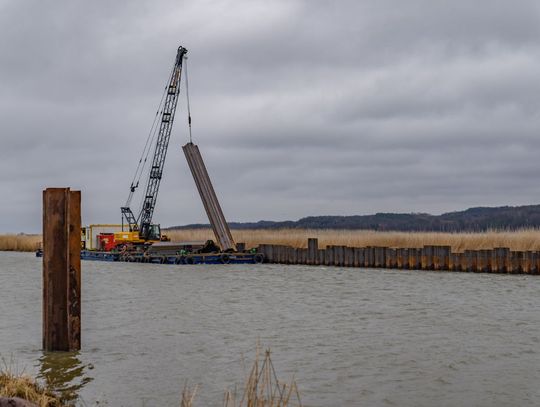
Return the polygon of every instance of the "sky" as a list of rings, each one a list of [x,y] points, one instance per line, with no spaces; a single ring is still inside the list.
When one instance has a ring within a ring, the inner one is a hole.
[[[68,187],[82,191],[83,224],[120,222],[120,213],[179,45],[188,48],[189,85],[194,141],[199,147],[228,221],[292,220],[311,215],[356,215],[383,212],[426,212],[434,214],[480,206],[540,204],[540,3],[536,0],[455,0],[346,0],[338,1],[298,0],[196,0],[42,1],[0,0],[0,141],[1,233],[40,232],[43,190],[48,187]],[[154,219],[163,226],[208,222],[181,148],[188,140],[184,78]],[[132,207],[137,213],[143,188],[139,188]]]

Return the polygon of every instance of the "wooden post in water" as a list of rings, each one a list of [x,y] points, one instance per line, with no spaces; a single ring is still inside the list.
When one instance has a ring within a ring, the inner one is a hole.
[[[490,260],[490,271],[493,273],[498,273],[499,271],[499,267],[497,259],[497,249],[495,248],[489,252],[491,257]]]
[[[326,250],[324,249],[318,249],[318,265],[324,265],[325,263],[325,254]]]
[[[531,255],[531,274],[538,274],[538,252],[532,252]]]
[[[269,263],[273,263],[274,261],[274,246],[272,245],[264,245],[264,249],[265,253],[264,254],[267,259],[267,260]]]
[[[325,265],[328,266],[332,266],[334,263],[334,253],[333,246],[326,246],[325,255]]]
[[[386,248],[385,251],[385,262],[386,268],[388,268],[392,269],[397,267],[397,258],[396,249],[390,248]]]
[[[43,350],[48,351],[71,351],[80,350],[81,346],[81,272],[80,261],[81,239],[81,191],[72,191],[68,188],[48,188],[43,193],[43,343]]]
[[[471,272],[476,272],[477,260],[477,258],[476,251],[472,250],[465,250],[464,253],[465,261],[466,267],[465,265],[464,271]]]
[[[459,269],[460,262],[459,253],[452,253],[451,251],[449,258],[449,270],[452,271],[458,271]]]
[[[354,255],[353,248],[347,247],[345,245],[344,250],[344,266],[347,267],[352,267],[354,264]]]
[[[354,248],[354,266],[357,267],[364,267],[364,255],[365,251],[364,248]]]
[[[476,251],[477,261],[477,272],[485,272],[486,264],[486,259],[484,255],[485,251],[486,250],[478,250]]]
[[[523,269],[523,273],[529,274],[532,272],[533,268],[533,252],[529,251],[525,251],[527,252],[524,252]]]
[[[318,264],[318,239],[316,238],[308,238],[308,255],[307,264],[311,265],[315,265]]]
[[[374,255],[373,267],[377,268],[384,267],[384,258],[383,254],[385,249],[384,247],[378,247],[378,246],[373,248],[373,257]]]
[[[434,262],[433,264],[434,256],[434,249],[435,247],[430,245],[426,245],[422,250],[421,259],[421,268],[424,270],[434,270]]]
[[[525,254],[521,251],[513,251],[511,252],[510,252],[512,260],[512,273],[519,273],[523,272],[523,254]]]
[[[413,270],[418,269],[418,265],[417,256],[418,249],[414,248],[409,248],[407,252],[408,256],[408,269],[409,269]]]
[[[441,271],[442,270],[449,271],[451,270],[450,265],[451,246],[441,246],[439,250],[440,250]]]
[[[403,268],[404,252],[405,249],[401,248],[397,248],[396,251],[396,268],[401,269]]]
[[[344,265],[344,246],[334,246],[334,265],[336,266],[343,267]]]

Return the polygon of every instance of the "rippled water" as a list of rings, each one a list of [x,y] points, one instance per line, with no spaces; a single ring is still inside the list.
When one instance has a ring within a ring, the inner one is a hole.
[[[539,277],[436,272],[376,270],[274,265],[180,266],[83,262],[83,351],[75,354],[45,354],[41,353],[41,261],[30,254],[0,253],[0,355],[6,359],[14,359],[16,367],[38,375],[59,388],[70,389],[80,396],[79,403],[86,406],[104,402],[110,406],[173,406],[178,404],[184,382],[200,383],[198,406],[221,406],[223,391],[243,382],[242,355],[252,358],[257,340],[273,349],[273,360],[278,374],[286,378],[295,373],[304,404],[310,406],[540,406],[540,281]]]

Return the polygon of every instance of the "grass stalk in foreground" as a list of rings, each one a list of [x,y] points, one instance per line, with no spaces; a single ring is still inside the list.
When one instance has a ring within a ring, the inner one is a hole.
[[[298,388],[293,377],[289,383],[279,381],[270,356],[270,349],[265,350],[263,359],[258,345],[254,362],[249,374],[240,393],[236,387],[234,391],[227,390],[224,396],[223,407],[302,407]],[[181,407],[191,407],[195,406],[194,400],[197,389],[197,385],[193,390],[185,385],[182,394]]]
[[[283,382],[278,379],[270,354],[270,349],[266,349],[263,360],[260,359],[260,352],[258,347],[252,368],[248,377],[245,382],[242,394],[238,397],[236,392],[226,391],[224,399],[224,407],[285,407],[302,406],[297,385],[293,377],[289,383]]]

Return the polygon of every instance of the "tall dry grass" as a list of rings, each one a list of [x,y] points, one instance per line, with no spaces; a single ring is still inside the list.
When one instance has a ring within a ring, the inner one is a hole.
[[[262,358],[259,346],[258,345],[255,360],[243,387],[238,391],[237,387],[234,391],[226,390],[224,398],[224,407],[302,407],[299,391],[293,376],[289,382],[278,379],[271,357],[271,350],[267,349]]]
[[[506,247],[512,250],[535,251],[540,251],[540,229],[530,229],[514,231],[492,231],[477,233],[449,233],[427,232],[386,232],[359,230],[337,230],[269,229],[258,229],[256,230],[231,230],[236,242],[245,242],[247,247],[255,247],[261,244],[279,244],[302,248],[307,247],[307,239],[311,237],[319,238],[319,247],[324,247],[328,245],[345,245],[351,247],[379,246],[401,248],[418,248],[428,245],[446,245],[451,246],[454,252],[460,252],[467,249],[472,250],[491,249],[497,247]],[[215,239],[211,229],[188,229],[184,230],[169,230],[165,233],[175,242]]]
[[[260,244],[282,244],[305,249],[308,237],[315,237],[319,239],[319,247],[324,247],[328,245],[345,245],[351,247],[379,246],[401,248],[418,248],[427,245],[450,245],[455,253],[468,249],[472,250],[491,249],[495,247],[507,247],[512,250],[533,251],[540,251],[540,229],[527,229],[515,231],[492,231],[476,233],[402,232],[385,232],[362,230],[335,230],[283,229],[256,229],[254,230],[231,230],[236,242],[244,242],[249,247],[256,247]],[[0,251],[35,251],[40,245],[42,239],[41,235],[22,235],[8,234],[0,236]],[[174,242],[189,241],[203,241],[215,238],[211,229],[187,229],[183,230],[170,230],[164,231]]]
[[[42,239],[41,235],[11,234],[0,235],[0,251],[16,251],[29,252],[37,250],[40,246]]]
[[[239,389],[236,385],[234,389],[225,391],[223,402],[223,407],[302,407],[300,395],[297,384],[293,376],[288,382],[278,379],[271,357],[270,349],[265,350],[263,357],[258,344],[256,355],[251,369],[246,377],[243,385]],[[198,387],[190,388],[186,384],[182,392],[182,396],[180,407],[193,407]]]
[[[0,371],[0,397],[5,397],[9,398],[16,397],[35,403],[39,407],[63,407],[67,406],[61,399],[49,389],[39,383],[34,379],[27,375],[21,374],[16,374],[8,370]]]

